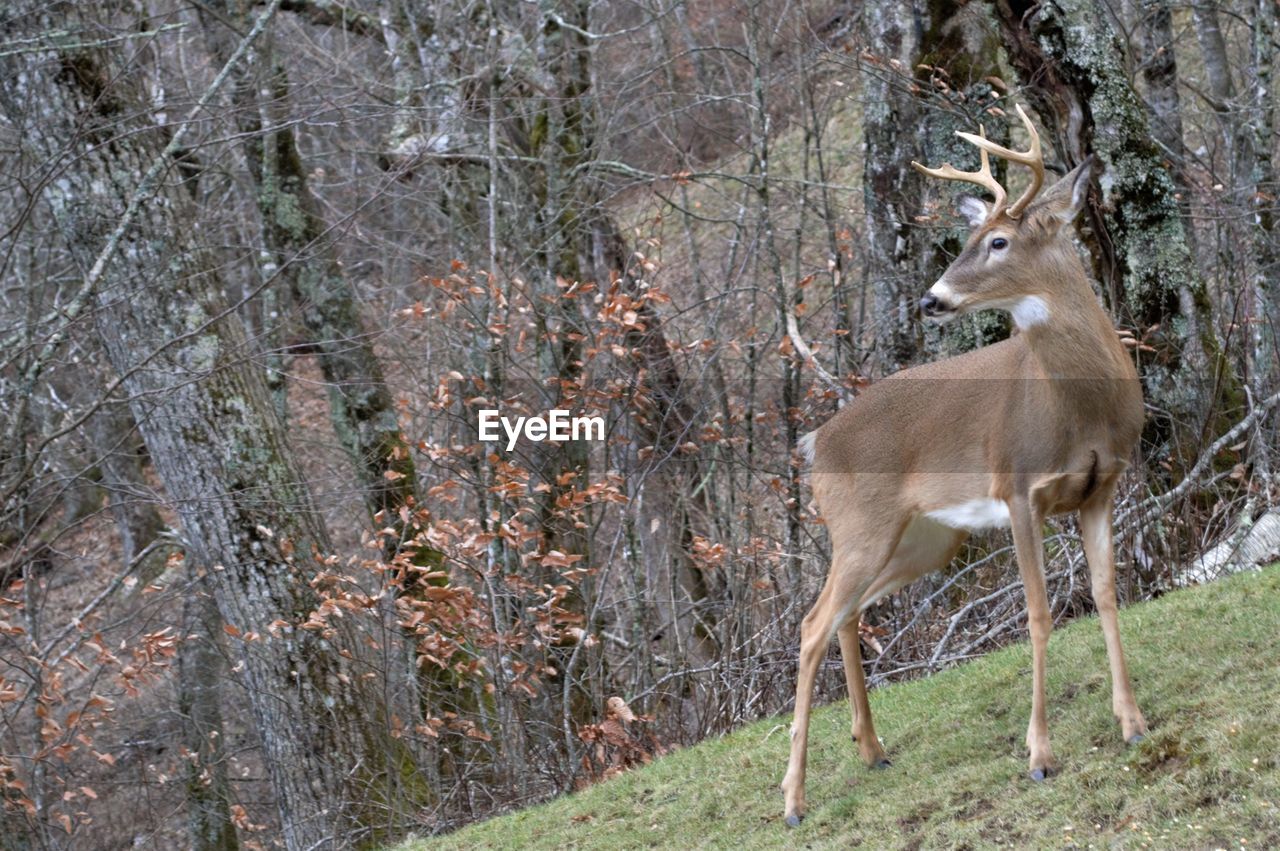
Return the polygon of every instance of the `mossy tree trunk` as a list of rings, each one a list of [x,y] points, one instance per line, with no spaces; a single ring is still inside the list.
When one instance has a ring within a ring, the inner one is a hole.
[[[865,158],[862,182],[866,240],[863,270],[865,285],[870,291],[870,311],[862,310],[862,323],[870,323],[873,330],[864,337],[874,345],[874,368],[877,375],[892,373],[914,361],[919,345],[914,308],[923,282],[920,276],[925,233],[913,223],[924,206],[924,187],[920,176],[910,168],[909,161],[920,158],[918,129],[924,105],[909,87],[921,50],[923,3],[888,0],[866,4],[863,17],[864,35],[870,52],[863,69]]]
[[[403,548],[414,536],[414,524],[403,518],[425,519],[417,488],[417,474],[412,451],[401,430],[393,397],[361,312],[355,288],[342,266],[319,200],[308,181],[309,169],[300,150],[299,128],[291,119],[289,74],[269,37],[258,47],[232,87],[232,104],[262,224],[263,240],[280,280],[268,287],[280,291],[277,301],[289,300],[301,316],[304,341],[300,349],[314,354],[327,382],[331,427],[354,466],[368,514],[375,527],[397,532],[385,539],[387,559],[401,555],[417,567],[432,568],[433,577],[425,580],[406,574],[401,592],[409,596],[423,592],[413,584],[448,585],[442,554],[418,540]],[[397,714],[415,724],[450,710],[474,718],[478,706],[470,683],[459,683],[453,671],[432,666],[420,672],[414,638],[396,625],[399,617],[393,595],[380,597],[386,637],[385,662],[391,682],[389,693]],[[234,48],[235,35],[226,22],[242,32],[248,25],[253,4],[247,0],[219,0],[225,21],[206,20],[205,27],[212,53],[223,63]],[[388,25],[380,33],[400,38],[400,54],[421,35],[403,6],[397,3],[395,20],[403,29]]]
[[[867,245],[863,272],[872,293],[872,314],[863,320],[873,322],[876,372],[880,376],[915,363],[924,340],[918,317],[917,300],[962,248],[968,233],[953,214],[954,200],[961,194],[974,194],[974,188],[926,179],[909,166],[912,159],[935,165],[948,161],[967,169],[977,160],[976,151],[954,135],[983,123],[990,137],[1004,143],[1007,133],[1004,119],[988,111],[996,91],[992,81],[999,75],[999,46],[984,6],[941,0],[886,1],[867,4],[862,22],[868,50],[863,61],[865,158],[863,191]],[[973,316],[930,339],[949,355],[1007,337],[1009,325],[1002,315],[990,312]],[[1003,163],[992,164],[1002,175]]]
[[[612,241],[618,231],[603,204],[605,190],[591,166],[600,156],[601,137],[592,70],[591,5],[587,0],[542,0],[534,7],[500,9],[495,25],[505,33],[501,54],[512,58],[504,78],[493,86],[501,98],[502,124],[514,156],[503,173],[510,182],[511,208],[528,211],[528,221],[503,224],[512,261],[527,264],[535,281],[538,331],[537,350],[541,373],[555,379],[536,390],[543,404],[581,414],[591,395],[583,392],[593,333],[587,314],[595,309],[580,291],[589,282],[607,292],[612,274],[625,274]],[[590,444],[584,440],[543,444],[532,455],[538,481],[545,486],[539,504],[540,549],[578,557],[572,569],[594,568],[590,529],[597,508],[579,494],[590,485]],[[600,645],[568,642],[550,651],[567,762],[566,777],[578,770],[578,726],[595,720],[604,702],[605,658]],[[597,596],[593,572],[566,580],[559,568],[543,566],[537,581],[571,589],[559,605],[593,634],[602,625],[586,623]]]
[[[531,201],[536,198],[538,230],[546,241],[539,257],[545,291],[552,295],[554,306],[549,316],[544,350],[561,387],[557,407],[580,408],[576,390],[583,376],[585,347],[590,335],[578,300],[564,291],[566,285],[588,280],[591,274],[591,219],[596,210],[582,171],[591,162],[594,144],[589,45],[581,35],[560,22],[587,31],[589,26],[589,3],[541,0],[538,51],[555,90],[542,100],[531,143],[531,153],[538,158]],[[544,501],[543,524],[547,548],[589,557],[589,542],[569,515],[556,507],[573,490],[585,485],[590,468],[586,441],[566,441],[550,451],[545,476],[550,488]]]
[[[328,537],[268,396],[262,371],[243,354],[251,349],[242,324],[225,303],[217,262],[197,241],[195,208],[186,190],[163,177],[143,190],[150,193],[102,273],[96,295],[98,332],[126,391],[149,454],[182,522],[189,560],[205,569],[222,618],[236,633],[231,645],[254,719],[287,848],[347,846],[367,835],[374,817],[369,801],[382,799],[382,782],[399,773],[396,750],[383,733],[385,706],[353,661],[363,652],[350,618],[323,632],[301,628],[321,602],[309,583],[316,573],[316,555],[330,550]],[[141,97],[141,80],[116,49],[85,47],[98,39],[118,46],[117,30],[100,22],[117,9],[79,7],[69,15],[30,0],[13,9],[3,34],[33,41],[43,48],[7,54],[0,69],[0,104],[23,140],[48,162],[59,177],[44,184],[43,194],[81,267],[88,269],[164,148],[165,131],[150,122]]]
[[[382,511],[385,524],[396,525],[398,508],[415,505],[415,465],[400,428],[394,402],[360,312],[353,286],[341,266],[315,194],[308,183],[308,171],[300,152],[295,126],[289,121],[289,77],[267,40],[261,44],[232,87],[233,106],[263,225],[263,236],[283,288],[299,311],[306,331],[304,349],[315,353],[329,389],[330,417],[335,434],[354,463],[371,517]],[[236,36],[227,23],[242,33],[250,23],[250,0],[224,0],[219,4],[224,21],[206,21],[208,41],[217,60],[224,63],[234,49]],[[260,101],[258,91],[270,91],[270,101]]]
[[[547,303],[538,346],[545,373],[556,377],[549,404],[580,414],[587,342],[591,338],[580,300],[568,291],[571,286],[590,279],[592,198],[583,171],[593,156],[590,45],[564,22],[587,32],[590,24],[586,0],[541,0],[538,6],[538,31],[532,42],[539,68],[525,69],[547,86],[527,101],[532,110],[523,141],[530,162],[522,172],[522,203],[533,211],[534,229],[529,243]],[[589,484],[589,445],[582,439],[549,445],[539,456],[539,478],[548,486],[540,504],[541,549],[581,557],[576,568],[588,567],[592,554],[584,507],[573,507],[574,492]],[[555,650],[555,667],[560,673],[561,720],[567,749],[572,754],[577,747],[575,726],[591,721],[603,700],[598,676],[585,677],[585,671],[602,660],[600,654],[577,645]],[[568,583],[572,590],[561,606],[585,619],[592,590],[589,577]],[[544,569],[544,581],[563,582],[557,569]]]
[[[1188,457],[1206,430],[1213,430],[1223,405],[1234,405],[1238,382],[1211,324],[1208,296],[1191,251],[1174,179],[1123,61],[1124,53],[1107,11],[1098,0],[1059,0],[1049,3],[1030,3],[1023,0],[993,0],[1009,58],[1023,80],[1029,98],[1054,138],[1057,153],[1071,166],[1092,152],[1102,162],[1101,203],[1088,208],[1089,245],[1095,272],[1121,322],[1136,328],[1157,351],[1139,365],[1151,414],[1144,437],[1146,454],[1157,458]]]

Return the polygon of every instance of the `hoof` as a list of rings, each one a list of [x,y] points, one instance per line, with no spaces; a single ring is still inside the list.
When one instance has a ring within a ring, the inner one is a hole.
[[[1048,769],[1042,768],[1035,768],[1029,772],[1030,779],[1036,782],[1043,782],[1049,775]]]
[[[803,817],[799,815],[788,815],[785,820],[786,825],[790,828],[795,828],[800,826]]]
[[[882,758],[876,762],[873,768],[877,770],[883,770],[892,767],[892,762],[886,758]]]
[[[1135,734],[1127,739],[1127,744],[1131,746],[1137,745],[1141,743],[1145,738],[1143,734]]]

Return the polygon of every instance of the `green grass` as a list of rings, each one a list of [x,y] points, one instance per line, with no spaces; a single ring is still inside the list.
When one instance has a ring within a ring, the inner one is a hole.
[[[871,697],[877,728],[895,765],[881,772],[863,767],[850,740],[848,708],[843,702],[814,712],[808,775],[808,817],[798,830],[784,827],[779,782],[786,764],[788,718],[770,718],[571,795],[432,840],[411,840],[400,851],[458,848],[842,848],[1121,847],[1261,849],[1280,846],[1280,565],[1122,610],[1121,625],[1140,705],[1151,727],[1145,742],[1126,748],[1110,712],[1109,678],[1102,637],[1095,619],[1082,620],[1054,633],[1049,649],[1050,730],[1061,772],[1041,785],[1027,780],[1023,741],[1030,700],[1030,653],[1024,643],[924,680],[874,690]]]

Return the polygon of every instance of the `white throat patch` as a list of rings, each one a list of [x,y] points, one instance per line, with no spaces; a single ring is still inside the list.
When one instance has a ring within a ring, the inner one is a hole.
[[[1050,316],[1048,304],[1040,296],[1030,295],[1015,301],[1010,309],[1013,320],[1017,327],[1022,330],[1047,322]]]

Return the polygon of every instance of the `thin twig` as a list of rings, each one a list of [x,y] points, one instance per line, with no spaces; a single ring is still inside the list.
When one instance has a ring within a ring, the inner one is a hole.
[[[181,546],[180,542],[167,535],[154,540],[140,551],[133,558],[117,576],[76,614],[57,636],[52,639],[40,652],[40,658],[46,658],[56,646],[68,637],[72,632],[81,627],[82,623],[108,599],[113,596],[138,567],[154,553],[163,548],[177,548]],[[60,653],[50,666],[55,668],[92,635],[88,631],[82,631],[79,637]]]
[[[23,377],[23,386],[26,393],[32,392],[40,374],[67,337],[68,331],[88,305],[120,244],[144,205],[149,202],[161,185],[160,177],[173,163],[197,117],[206,110],[223,86],[233,70],[262,32],[279,7],[281,0],[272,0],[196,104],[176,129],[165,148],[155,157],[134,191],[124,211],[70,302],[61,312],[64,319],[63,324],[51,334]],[[14,435],[7,435],[8,442],[12,442]]]
[[[1245,417],[1211,444],[1199,457],[1191,469],[1179,484],[1167,492],[1151,496],[1140,504],[1117,517],[1115,524],[1117,531],[1124,524],[1131,522],[1141,527],[1146,525],[1167,511],[1172,504],[1186,493],[1198,482],[1217,455],[1264,417],[1280,402],[1280,391],[1261,402]],[[1129,520],[1135,514],[1139,516],[1134,520]]]

